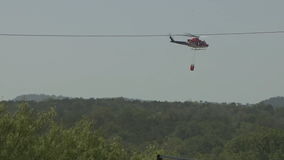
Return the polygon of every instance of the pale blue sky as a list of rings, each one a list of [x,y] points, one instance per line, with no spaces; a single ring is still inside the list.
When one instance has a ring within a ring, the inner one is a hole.
[[[5,100],[12,99],[21,94],[50,94],[84,98],[123,97],[148,100],[171,101],[184,101],[189,100],[196,101],[254,103],[276,96],[284,96],[284,76],[283,72],[284,66],[283,40],[284,34],[264,34],[262,35],[245,35],[201,37],[211,46],[205,51],[197,51],[195,62],[196,67],[194,72],[189,71],[194,51],[187,47],[170,43],[168,37],[140,38],[67,38],[45,37],[10,37],[0,36],[0,71],[1,75],[0,96]],[[273,31],[284,30],[283,12],[284,0],[240,0],[236,1],[220,0],[114,0],[51,0],[47,1],[31,0],[17,0],[13,1],[3,0],[0,7],[0,34],[9,33],[34,34],[151,34],[188,33],[196,34],[212,33]],[[186,40],[186,37],[174,37],[178,40]]]

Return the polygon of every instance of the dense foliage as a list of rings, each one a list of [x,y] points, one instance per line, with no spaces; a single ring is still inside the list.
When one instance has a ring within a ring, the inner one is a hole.
[[[261,159],[275,160],[284,158],[284,108],[274,108],[263,103],[252,105],[245,105],[233,103],[185,102],[165,102],[151,101],[129,100],[122,98],[98,99],[78,99],[49,100],[39,102],[30,101],[26,102],[2,101],[2,113],[0,124],[1,131],[0,136],[0,159],[18,159],[21,155],[29,159],[146,159],[155,159],[157,154],[165,154],[200,159]]]
[[[2,115],[0,118],[0,159],[11,160],[19,159],[40,160],[47,160],[45,159],[56,160],[84,159],[115,160],[143,160],[154,159],[158,153],[175,154],[174,152],[166,152],[155,143],[149,144],[146,149],[142,152],[135,150],[126,151],[121,145],[119,136],[110,140],[106,140],[102,129],[94,130],[93,127],[94,123],[90,119],[83,117],[80,121],[76,122],[74,126],[70,128],[66,128],[63,124],[55,122],[54,117],[56,113],[52,107],[50,111],[43,113],[35,113],[27,103],[22,103],[14,114],[9,113],[3,114],[5,106],[2,103],[0,107]]]

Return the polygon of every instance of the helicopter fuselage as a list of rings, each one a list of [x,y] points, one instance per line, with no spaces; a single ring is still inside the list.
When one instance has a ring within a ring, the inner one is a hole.
[[[191,39],[188,39],[187,42],[183,41],[175,41],[170,35],[171,42],[174,43],[184,45],[186,45],[195,49],[204,49],[208,47],[209,45],[204,41],[203,41],[196,37]]]

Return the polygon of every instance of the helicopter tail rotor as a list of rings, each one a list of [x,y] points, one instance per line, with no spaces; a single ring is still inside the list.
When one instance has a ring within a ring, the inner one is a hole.
[[[171,36],[170,34],[169,38],[170,37],[171,42],[174,42],[174,40]]]

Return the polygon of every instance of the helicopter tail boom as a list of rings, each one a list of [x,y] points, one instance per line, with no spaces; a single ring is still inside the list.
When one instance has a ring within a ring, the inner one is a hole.
[[[182,41],[176,41],[170,36],[171,41],[170,42],[178,44],[185,45],[189,46],[189,43]]]

